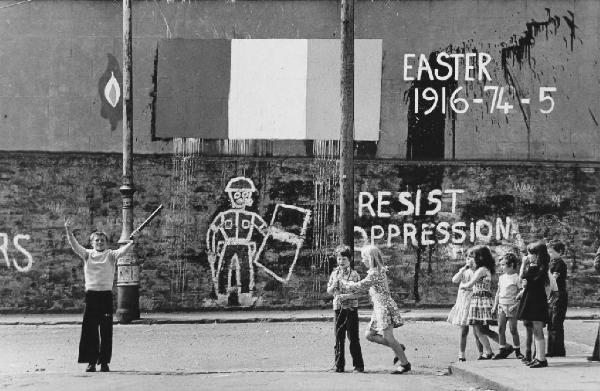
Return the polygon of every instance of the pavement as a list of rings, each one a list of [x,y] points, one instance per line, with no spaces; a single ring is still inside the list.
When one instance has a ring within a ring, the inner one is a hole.
[[[225,323],[279,322],[318,322],[329,321],[333,319],[333,311],[329,309],[309,309],[307,310],[255,310],[231,311],[227,310],[219,311],[193,312],[152,312],[142,313],[139,320],[132,321],[131,324],[192,324]],[[61,314],[44,313],[40,314],[0,314],[0,325],[57,325],[82,324],[82,314]],[[410,321],[446,321],[450,308],[416,308],[401,310],[403,319]],[[600,320],[600,308],[569,307],[566,318],[573,320]],[[359,321],[370,321],[371,312],[369,308],[359,309]]]
[[[580,322],[584,327],[583,335],[567,335],[567,350],[575,354],[560,358],[549,358],[549,368],[530,369],[514,357],[510,359],[478,361],[473,357],[469,357],[467,362],[454,362],[449,365],[447,373],[476,385],[478,389],[485,390],[508,391],[525,390],[529,391],[544,390],[575,391],[600,390],[600,362],[587,362],[586,357],[591,351],[596,336],[595,331],[600,321],[600,308],[568,308],[567,320]],[[229,323],[286,322],[328,322],[332,320],[332,311],[324,309],[281,311],[276,310],[191,312],[181,313],[142,313],[141,319],[122,326],[128,328],[137,325],[201,324]],[[82,320],[82,314],[0,314],[0,326],[33,326],[37,327],[61,325],[79,325]],[[420,322],[423,326],[445,321],[449,308],[432,308],[430,309],[404,309],[402,316],[408,322]],[[370,309],[360,309],[358,314],[362,322],[370,319]],[[520,334],[524,342],[524,333]]]

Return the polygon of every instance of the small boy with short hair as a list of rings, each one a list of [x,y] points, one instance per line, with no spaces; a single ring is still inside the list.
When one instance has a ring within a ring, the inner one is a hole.
[[[553,275],[556,281],[557,290],[551,292],[548,302],[548,306],[549,312],[547,329],[548,333],[547,356],[552,357],[566,356],[564,341],[564,322],[566,315],[568,300],[568,296],[566,284],[567,272],[567,266],[562,257],[565,251],[565,246],[560,240],[554,239],[548,242],[547,247],[550,260],[549,272]]]
[[[492,312],[498,312],[498,330],[500,350],[498,354],[494,356],[495,360],[506,358],[514,351],[517,358],[522,359],[524,358],[520,351],[520,339],[517,326],[517,322],[516,311],[518,304],[517,296],[521,287],[521,278],[517,272],[519,260],[515,254],[511,253],[507,253],[500,258],[500,266],[503,273],[499,278],[498,287],[493,306]],[[508,322],[514,346],[507,343],[506,338],[506,326]]]
[[[338,267],[332,271],[327,287],[327,292],[333,295],[333,307],[335,314],[335,334],[336,338],[335,351],[335,372],[344,372],[345,360],[345,339],[347,333],[350,344],[350,352],[352,356],[354,369],[355,372],[364,372],[364,364],[359,339],[358,298],[359,294],[350,292],[339,284],[340,281],[346,281],[359,282],[360,278],[357,272],[350,267],[350,257],[353,255],[349,246],[342,245],[337,247],[335,251]]]
[[[64,222],[68,240],[74,252],[84,260],[85,296],[85,308],[80,339],[78,363],[88,363],[86,372],[96,372],[96,363],[100,364],[102,372],[108,372],[112,354],[113,314],[113,297],[112,293],[116,261],[120,257],[126,253],[133,244],[132,240],[117,250],[107,249],[108,239],[107,234],[98,231],[91,233],[89,238],[92,249],[87,249],[81,246],[74,236],[71,229],[72,219],[67,217]]]

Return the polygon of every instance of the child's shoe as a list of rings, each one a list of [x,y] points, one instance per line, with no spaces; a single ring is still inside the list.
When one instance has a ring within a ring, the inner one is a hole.
[[[503,347],[499,349],[499,353],[494,356],[493,359],[495,360],[504,359],[508,357],[514,350],[514,348],[513,347],[509,345],[508,347]]]
[[[87,367],[86,368],[85,372],[96,372],[96,367],[95,363],[89,363]]]
[[[521,353],[519,348],[515,348],[514,353],[515,351],[515,355],[517,359],[522,360],[524,357],[525,356]]]
[[[393,373],[396,374],[401,374],[411,371],[411,365],[412,364],[408,363],[404,365],[399,365]]]
[[[353,373],[354,372],[363,373],[364,371],[364,367],[354,367]]]
[[[458,360],[460,362],[466,362],[466,358],[462,357],[459,357]]]
[[[490,354],[483,354],[479,356],[477,360],[487,360],[495,358],[493,353],[488,353]]]
[[[101,363],[100,370],[102,372],[108,372],[110,371],[109,367],[107,363]]]
[[[536,359],[531,365],[528,366],[531,368],[543,368],[548,366],[548,364],[547,360],[545,360],[541,361]]]
[[[531,351],[526,351],[526,353],[524,357],[520,360],[524,363],[527,364],[532,361],[532,358]]]

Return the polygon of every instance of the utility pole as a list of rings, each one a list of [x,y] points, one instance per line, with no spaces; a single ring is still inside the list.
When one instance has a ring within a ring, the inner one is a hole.
[[[354,239],[354,168],[353,164],[354,150],[354,0],[341,0],[341,111],[342,115],[340,137],[340,227],[340,240],[353,249]]]
[[[119,190],[122,196],[122,233],[118,243],[124,245],[133,231],[133,196],[135,189],[133,182],[133,111],[132,82],[132,0],[123,0],[123,92],[122,96],[123,102],[123,167],[122,185]],[[118,270],[117,285],[118,294],[116,315],[119,322],[126,323],[140,318],[139,303],[139,265],[132,249],[131,249],[117,261]]]

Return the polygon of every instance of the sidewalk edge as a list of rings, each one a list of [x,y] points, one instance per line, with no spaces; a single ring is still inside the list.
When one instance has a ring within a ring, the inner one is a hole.
[[[462,379],[472,383],[479,387],[482,387],[496,391],[524,391],[498,382],[497,382],[483,376],[458,365],[454,364],[450,364],[448,369],[451,374],[461,378]]]

